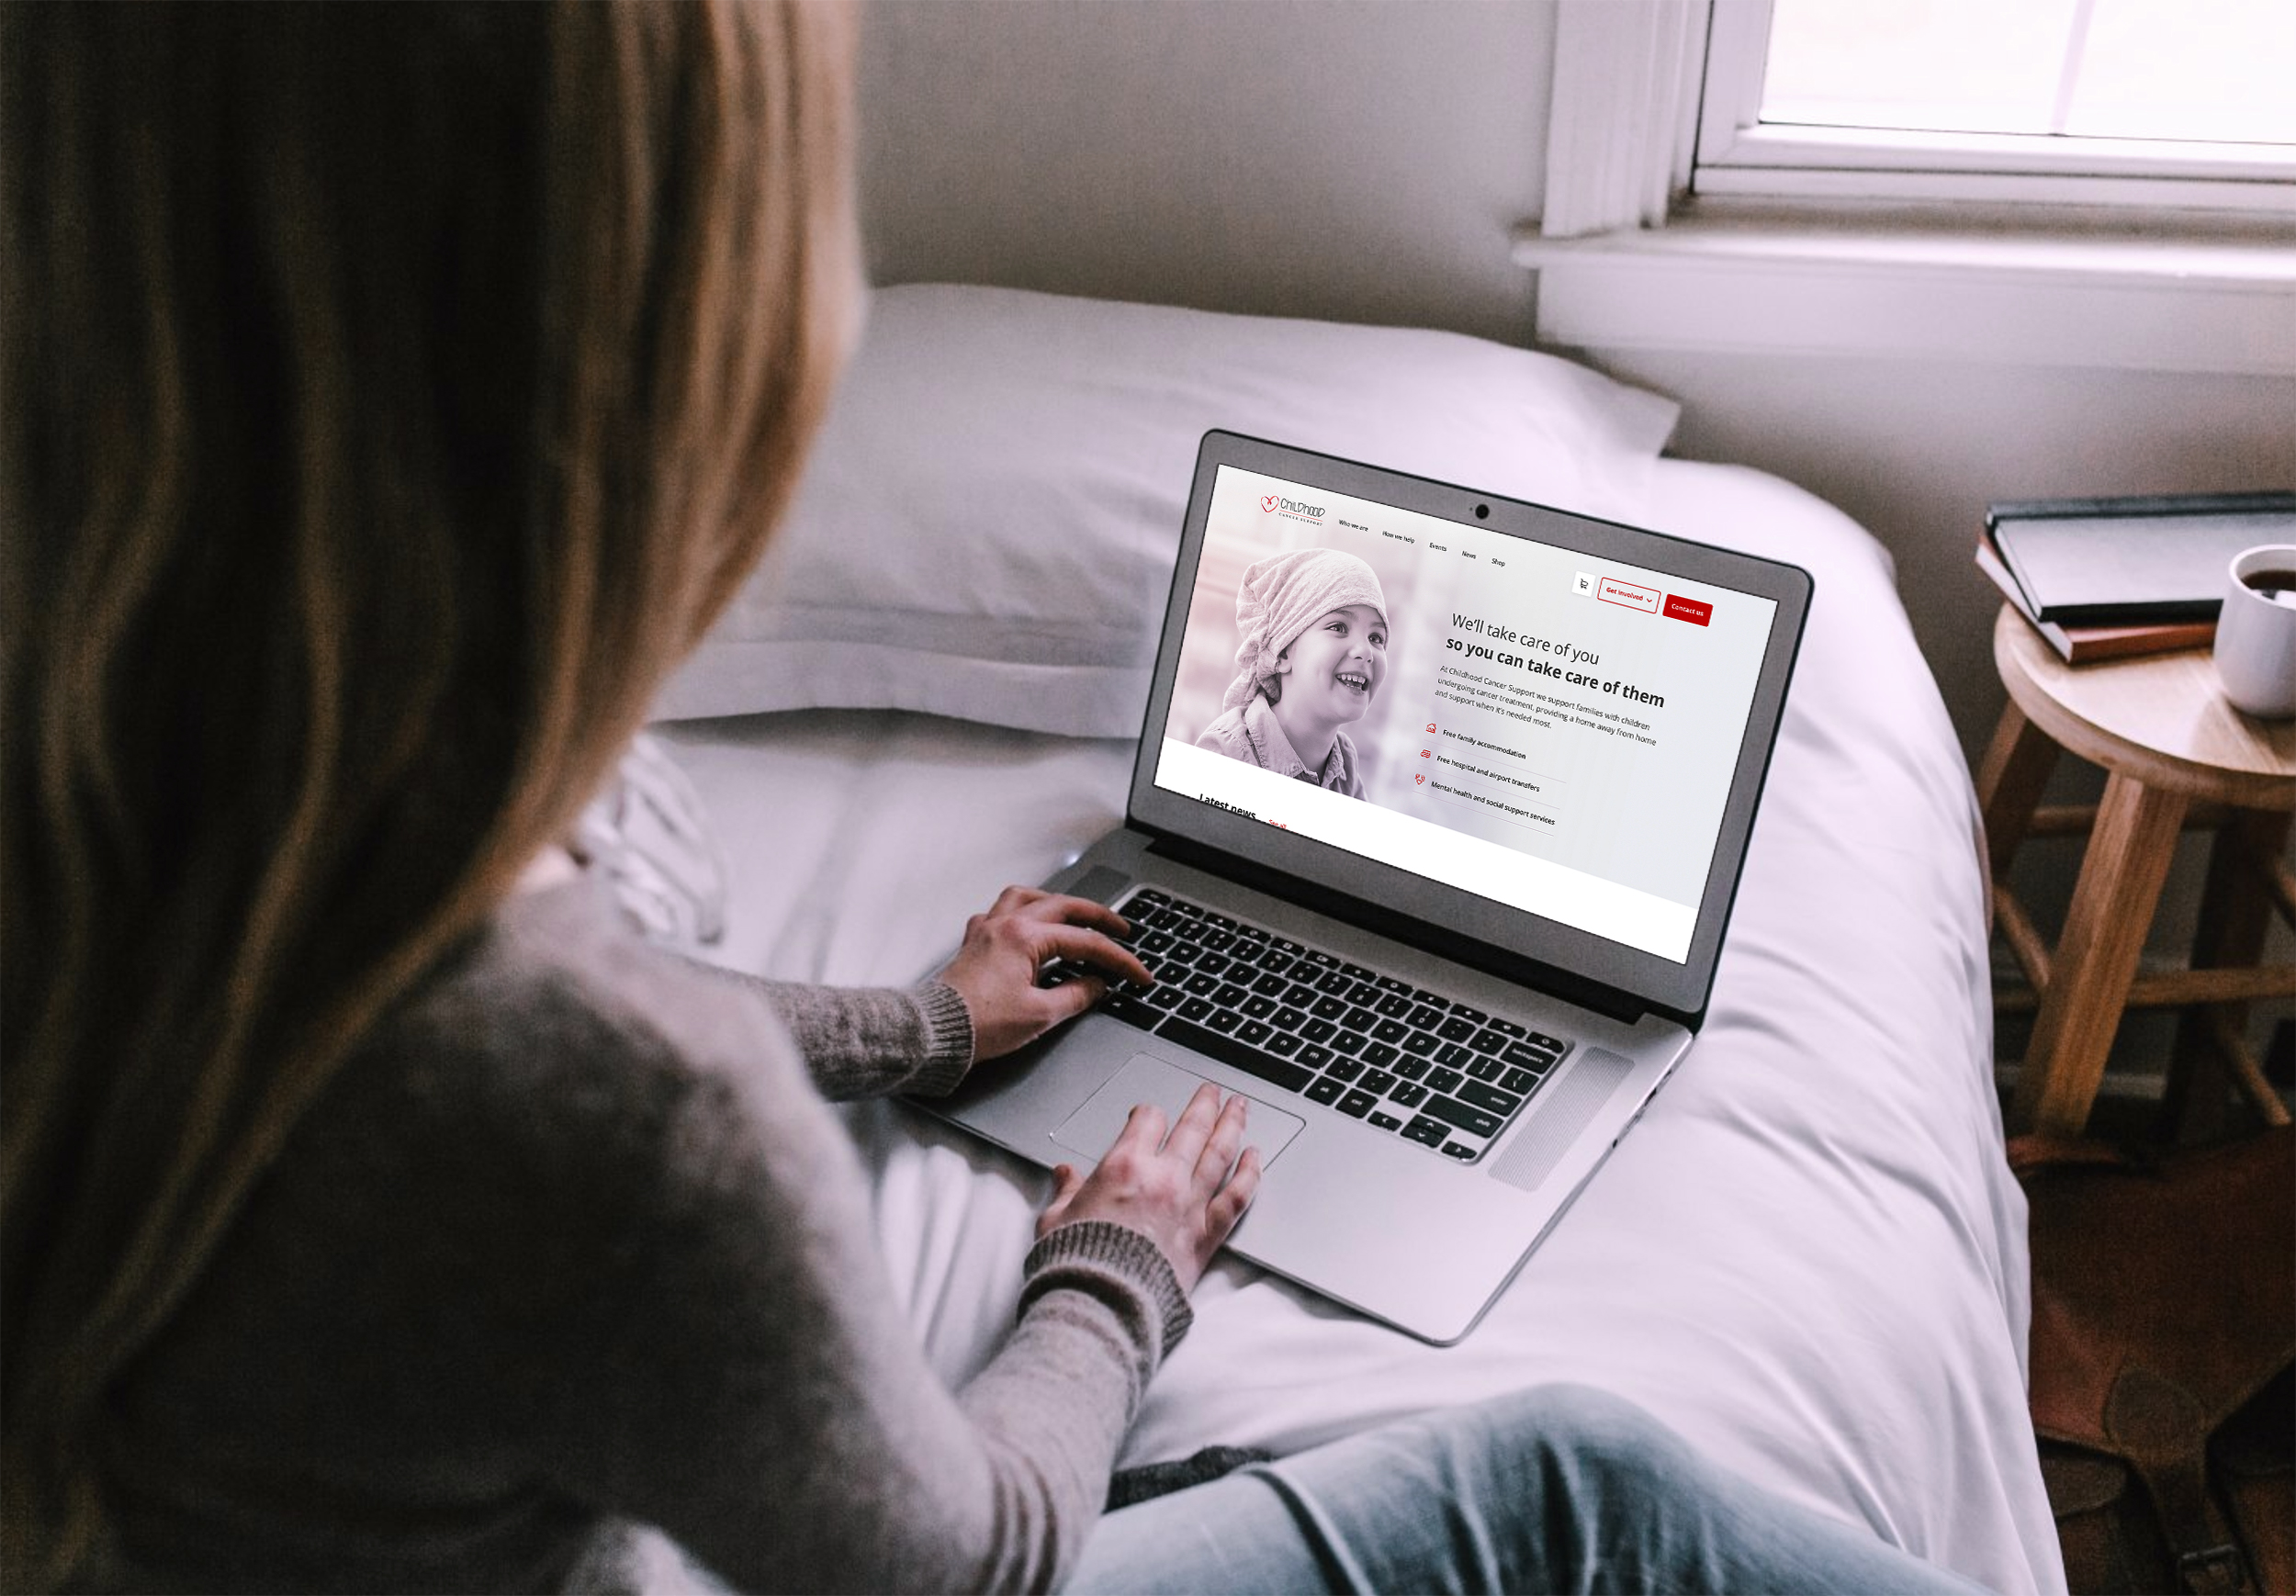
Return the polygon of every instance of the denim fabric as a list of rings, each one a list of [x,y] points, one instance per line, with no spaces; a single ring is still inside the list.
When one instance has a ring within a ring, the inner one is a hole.
[[[1097,1525],[1065,1589],[1072,1592],[1520,1591],[1970,1592],[1979,1587],[1887,1545],[1867,1532],[1801,1509],[1709,1464],[1664,1425],[1626,1400],[1581,1387],[1548,1386],[1396,1424],[1110,1514]]]

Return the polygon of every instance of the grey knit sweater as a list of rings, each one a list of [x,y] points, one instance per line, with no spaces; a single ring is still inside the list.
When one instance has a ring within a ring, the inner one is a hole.
[[[1058,1583],[1097,1511],[1119,1442],[1189,1314],[1168,1264],[1144,1235],[1101,1222],[1058,1230],[1029,1254],[1016,1332],[980,1376],[953,1394],[926,1366],[873,1246],[867,1188],[853,1148],[824,1100],[953,1085],[970,1062],[970,1028],[962,1000],[945,987],[857,992],[773,986],[679,961],[625,931],[602,890],[585,880],[518,898],[378,1029],[299,1125],[190,1299],[118,1393],[106,1451],[117,1489],[119,1556],[106,1582],[149,1589],[554,1589],[634,1523],[656,1524],[736,1586],[809,1590],[1042,1589]]]

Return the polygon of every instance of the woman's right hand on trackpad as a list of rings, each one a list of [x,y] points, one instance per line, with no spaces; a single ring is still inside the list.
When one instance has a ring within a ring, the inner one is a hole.
[[[1248,1100],[1233,1095],[1222,1105],[1218,1088],[1208,1083],[1199,1087],[1175,1123],[1151,1103],[1135,1106],[1113,1145],[1088,1177],[1065,1163],[1055,1168],[1056,1190],[1037,1225],[1039,1238],[1065,1224],[1098,1219],[1148,1234],[1168,1259],[1184,1291],[1190,1291],[1249,1206],[1261,1176],[1260,1154],[1255,1146],[1241,1149]]]

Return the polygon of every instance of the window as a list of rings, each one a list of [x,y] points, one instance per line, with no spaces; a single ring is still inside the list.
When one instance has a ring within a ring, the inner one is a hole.
[[[2277,377],[2296,375],[2296,0],[1559,0],[1542,216],[1515,237],[1514,259],[1538,273],[1535,336],[1557,347],[1823,353]]]
[[[2296,6],[2288,0],[1713,0],[1691,190],[1699,195],[2131,206],[2296,215]]]

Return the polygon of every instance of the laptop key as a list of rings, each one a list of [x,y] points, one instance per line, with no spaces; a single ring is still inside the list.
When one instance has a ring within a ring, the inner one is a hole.
[[[1215,1031],[1223,1034],[1230,1034],[1237,1031],[1244,1022],[1242,1016],[1231,1011],[1220,1010],[1214,1012],[1204,1023]]]
[[[1376,1105],[1378,1099],[1363,1090],[1350,1091],[1341,1099],[1337,1106],[1341,1112],[1358,1118],[1367,1116]]]
[[[1451,1128],[1443,1122],[1425,1116],[1416,1117],[1405,1126],[1401,1132],[1405,1138],[1433,1148],[1439,1148],[1449,1139]]]
[[[1247,1044],[1257,1047],[1265,1045],[1274,1034],[1272,1028],[1262,1020],[1254,1018],[1245,1020],[1234,1032],[1238,1040]]]
[[[1494,1017],[1488,1022],[1490,1028],[1496,1030],[1507,1037],[1520,1039],[1525,1037],[1529,1034],[1526,1028],[1515,1022]]]
[[[1463,1069],[1474,1062],[1477,1055],[1457,1043],[1445,1043],[1440,1045],[1435,1056],[1435,1062],[1447,1068]]]
[[[1343,961],[1338,968],[1359,982],[1369,982],[1375,978],[1375,972],[1359,965]]]
[[[1223,1008],[1236,1008],[1242,1004],[1247,995],[1245,989],[1232,983],[1227,983],[1220,985],[1216,991],[1210,995],[1213,1002]]]
[[[1311,1008],[1319,999],[1312,988],[1295,980],[1287,988],[1283,995],[1284,1002],[1290,1006],[1305,1010]]]
[[[1159,1010],[1169,1012],[1179,1007],[1187,996],[1183,986],[1169,983],[1160,985],[1151,990],[1144,1001]]]
[[[1271,946],[1286,953],[1297,956],[1302,954],[1304,950],[1300,944],[1282,938],[1271,938]]]
[[[1500,1054],[1507,1044],[1507,1039],[1494,1028],[1487,1028],[1475,1036],[1468,1044],[1475,1051],[1488,1055]]]
[[[1315,1077],[1308,1068],[1270,1056],[1219,1033],[1176,1017],[1167,1019],[1158,1034],[1160,1039],[1195,1051],[1289,1092],[1301,1092]]]
[[[1435,1068],[1424,1078],[1429,1088],[1437,1093],[1449,1093],[1458,1087],[1466,1078],[1461,1073],[1454,1069]]]
[[[1338,997],[1325,996],[1317,1000],[1312,1006],[1312,1011],[1318,1018],[1332,1021],[1338,1021],[1348,1012],[1346,1005]]]
[[[1375,983],[1384,990],[1397,994],[1407,995],[1412,990],[1408,983],[1390,976],[1378,976]]]
[[[1200,972],[1210,975],[1225,975],[1229,971],[1232,961],[1224,954],[1213,951],[1207,951],[1194,962],[1194,968]]]
[[[1279,975],[1264,973],[1252,983],[1252,991],[1271,997],[1280,996],[1289,984]]]
[[[1442,1121],[1446,1125],[1480,1137],[1488,1138],[1497,1133],[1503,1123],[1501,1117],[1438,1094],[1431,1097],[1425,1107],[1425,1114]]]
[[[1342,1017],[1341,1023],[1348,1028],[1361,1031],[1368,1037],[1379,1022],[1377,1017],[1365,1008],[1350,1007]]]
[[[1476,1081],[1490,1082],[1497,1080],[1506,1067],[1498,1059],[1480,1058],[1467,1067],[1467,1073]]]
[[[1329,1048],[1310,1041],[1300,1049],[1298,1058],[1301,1064],[1311,1069],[1320,1069],[1331,1062],[1335,1056]]]
[[[1329,1044],[1335,1052],[1346,1055],[1357,1055],[1367,1044],[1367,1038],[1359,1032],[1341,1028],[1331,1040]]]
[[[1368,1011],[1379,1001],[1380,995],[1377,988],[1367,980],[1359,980],[1352,984],[1345,995],[1351,1004]]]
[[[1559,1057],[1559,1053],[1533,1050],[1521,1044],[1508,1046],[1501,1056],[1505,1064],[1543,1073],[1553,1066]]]
[[[1477,1033],[1480,1028],[1476,1023],[1463,1017],[1455,1015],[1445,1022],[1439,1028],[1438,1033],[1444,1040],[1456,1043],[1469,1042]]]
[[[1528,1070],[1510,1067],[1498,1083],[1503,1090],[1526,1095],[1539,1084],[1540,1076]]]
[[[1280,1029],[1287,1031],[1299,1031],[1308,1021],[1308,1016],[1299,1008],[1278,1006],[1271,1017],[1273,1023]]]
[[[1407,1080],[1416,1080],[1425,1077],[1430,1067],[1426,1060],[1407,1055],[1395,1062],[1391,1067],[1393,1073]]]
[[[1271,948],[1261,953],[1255,961],[1259,968],[1269,975],[1287,979],[1296,961],[1290,954]]]
[[[1477,1151],[1469,1145],[1454,1141],[1446,1141],[1441,1150],[1446,1155],[1463,1162],[1473,1161],[1478,1155]]]
[[[1306,1088],[1304,1095],[1311,1101],[1328,1105],[1336,1103],[1346,1090],[1343,1084],[1326,1077],[1318,1079]]]
[[[1568,1050],[1568,1043],[1559,1040],[1543,1035],[1535,1031],[1527,1033],[1525,1040],[1533,1046],[1551,1051],[1559,1054]]]
[[[1383,1069],[1399,1062],[1401,1056],[1398,1049],[1387,1042],[1374,1041],[1364,1050],[1362,1056],[1367,1063]]]
[[[1309,1020],[1300,1028],[1300,1033],[1308,1041],[1320,1043],[1326,1042],[1338,1032],[1336,1024],[1329,1018],[1316,1017]]]
[[[1199,972],[1188,974],[1185,983],[1186,990],[1192,995],[1207,995],[1216,992],[1221,984],[1215,976]]]
[[[1424,1003],[1417,1003],[1408,1016],[1408,1023],[1413,1027],[1424,1030],[1432,1029],[1440,1025],[1446,1017],[1442,1012]]]
[[[1429,1094],[1425,1086],[1415,1082],[1402,1081],[1393,1087],[1389,1094],[1390,1100],[1409,1108],[1415,1108],[1425,1100]]]
[[[1380,1019],[1370,1031],[1375,1040],[1388,1043],[1401,1043],[1410,1033],[1409,1028],[1394,1018]]]
[[[1275,1013],[1277,1006],[1271,998],[1259,995],[1253,995],[1246,998],[1241,1006],[1242,1011],[1249,1017],[1255,1019],[1266,1019]]]
[[[1296,1054],[1304,1044],[1300,1037],[1278,1031],[1264,1044],[1268,1051],[1279,1057],[1289,1058]]]
[[[1423,1030],[1413,1030],[1407,1035],[1401,1045],[1405,1053],[1416,1057],[1424,1058],[1430,1055],[1441,1045],[1434,1036]]]
[[[1390,991],[1380,997],[1375,1006],[1376,1012],[1384,1017],[1398,1018],[1407,1016],[1412,1006],[1407,995]]]
[[[1367,1122],[1376,1128],[1385,1130],[1393,1131],[1401,1129],[1403,1124],[1402,1120],[1391,1115],[1375,1110],[1367,1115]]]
[[[1481,1011],[1461,1002],[1456,1002],[1451,1005],[1451,1012],[1456,1016],[1472,1021],[1479,1028],[1488,1023],[1490,1017]]]
[[[1314,983],[1318,992],[1335,996],[1345,994],[1355,983],[1337,970],[1326,971]]]
[[[1352,1082],[1361,1075],[1365,1067],[1359,1060],[1342,1056],[1337,1058],[1330,1064],[1325,1073],[1329,1077],[1345,1082]]]
[[[1471,1081],[1460,1085],[1457,1094],[1459,1100],[1477,1107],[1483,1108],[1503,1118],[1514,1113],[1523,1101],[1520,1097],[1481,1082]]]
[[[1097,1007],[1097,1012],[1145,1029],[1152,1028],[1165,1017],[1164,1014],[1135,998],[1120,995],[1105,997]]]
[[[1377,1096],[1386,1095],[1397,1083],[1397,1078],[1387,1071],[1374,1067],[1370,1069],[1361,1077],[1360,1084],[1362,1089]]]

